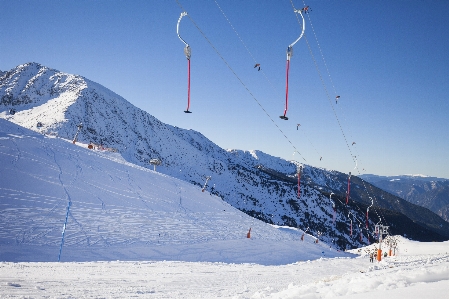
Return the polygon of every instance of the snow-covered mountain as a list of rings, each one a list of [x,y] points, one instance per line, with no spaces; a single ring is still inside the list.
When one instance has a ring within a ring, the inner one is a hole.
[[[382,189],[398,196],[414,204],[425,207],[442,217],[445,220],[449,222],[449,180],[441,178],[418,175],[387,176],[363,175],[362,178],[376,186]]]
[[[67,140],[42,135],[7,121],[0,119],[0,233],[0,261],[57,261],[61,256],[61,261],[134,260],[168,260],[222,262],[235,263],[284,264],[306,259],[314,259],[324,256],[351,256],[336,250],[321,242],[316,244],[314,238],[307,234],[301,242],[302,231],[270,225],[244,214],[219,198],[206,192],[201,192],[201,188],[175,178],[127,162],[116,152],[87,150],[86,144],[77,147]],[[64,244],[61,248],[62,237],[60,232],[64,230]],[[250,238],[246,237],[250,228]]]
[[[144,167],[153,169],[150,160],[156,158],[162,161],[162,165],[157,167],[157,171],[199,186],[204,185],[206,176],[212,176],[207,190],[240,210],[265,222],[307,229],[314,236],[322,234],[321,239],[342,249],[356,247],[373,241],[373,226],[380,221],[391,226],[393,233],[405,234],[415,239],[440,240],[449,238],[449,224],[427,210],[411,205],[406,201],[378,189],[354,176],[351,181],[351,199],[348,205],[344,205],[347,186],[347,175],[334,171],[329,171],[304,165],[301,181],[301,198],[297,198],[297,163],[271,156],[259,151],[223,150],[198,132],[164,124],[146,112],[137,108],[118,95],[104,87],[83,77],[64,73],[35,63],[27,63],[2,74],[0,78],[0,117],[24,127],[46,135],[72,140],[77,132],[77,125],[82,123],[83,127],[76,139],[81,142],[94,144],[118,151],[126,161]],[[370,209],[368,230],[365,225],[366,210],[371,204],[371,197],[376,201]],[[330,197],[331,191],[336,207],[335,222]],[[352,232],[350,228],[351,220],[355,224]]]

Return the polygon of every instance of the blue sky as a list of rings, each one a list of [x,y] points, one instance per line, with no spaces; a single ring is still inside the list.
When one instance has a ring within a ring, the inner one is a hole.
[[[8,70],[20,64],[33,61],[61,71],[81,75],[105,86],[165,123],[199,131],[222,148],[257,149],[275,156],[298,160],[311,165],[346,172],[386,175],[421,174],[449,178],[449,54],[449,1],[305,1],[313,9],[306,18],[305,36],[295,46],[290,65],[288,122],[278,118],[284,111],[286,49],[299,35],[301,29],[289,0],[270,1],[204,0],[178,1],[248,89],[243,86],[188,17],[183,18],[180,25],[181,35],[191,46],[191,114],[184,114],[187,103],[187,62],[183,52],[184,45],[176,36],[176,24],[182,10],[176,1],[85,1],[0,1],[2,16],[0,20],[0,70]],[[242,43],[218,7],[218,3],[248,49]],[[254,59],[261,64],[263,72],[254,69]],[[305,5],[302,0],[292,2],[297,9]],[[252,94],[278,126],[274,124],[256,102]],[[289,139],[302,155],[294,154]],[[334,100],[337,94],[341,97],[337,105]],[[357,156],[357,171],[352,157]],[[277,127],[285,133],[287,140]]]

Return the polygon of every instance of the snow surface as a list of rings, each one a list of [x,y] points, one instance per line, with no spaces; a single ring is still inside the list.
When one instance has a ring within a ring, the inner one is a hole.
[[[127,162],[117,153],[87,149],[87,144],[75,144],[63,139],[39,134],[4,120],[0,120],[0,263],[0,298],[262,298],[328,298],[342,296],[346,298],[377,298],[381,296],[419,298],[431,297],[444,298],[449,287],[449,242],[437,243],[420,243],[399,237],[397,256],[384,258],[381,262],[370,263],[364,252],[376,245],[349,253],[338,252],[322,242],[314,243],[315,238],[308,235],[301,241],[302,231],[295,229],[271,225],[255,220],[197,186]],[[71,203],[60,263],[56,262],[58,257],[68,201]],[[246,238],[246,233],[251,226],[251,238]]]
[[[245,263],[226,263],[159,261],[132,261],[43,263],[43,262],[20,263],[4,262],[0,263],[0,297],[5,298],[91,298],[326,298],[342,297],[347,298],[414,298],[445,298],[449,285],[449,242],[435,244],[413,242],[401,238],[398,256],[384,258],[381,262],[370,263],[367,257],[349,258],[324,258],[274,266]],[[247,255],[243,248],[235,247],[243,255]],[[403,255],[406,250],[409,254]]]

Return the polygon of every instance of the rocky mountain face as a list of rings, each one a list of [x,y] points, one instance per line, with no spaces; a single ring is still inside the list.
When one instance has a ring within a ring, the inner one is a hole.
[[[211,179],[204,190],[219,196],[225,201],[248,214],[269,223],[299,227],[335,247],[341,249],[357,247],[375,241],[374,226],[378,222],[389,226],[392,234],[405,234],[412,239],[426,241],[439,241],[449,239],[449,224],[427,209],[412,204],[401,198],[379,189],[357,177],[351,177],[350,201],[346,205],[347,174],[303,165],[301,176],[301,195],[297,196],[297,175],[298,163],[271,156],[260,151],[228,150],[220,148],[200,133],[192,130],[186,130],[163,123],[148,113],[137,108],[121,97],[104,87],[83,77],[64,73],[35,63],[29,63],[0,74],[0,117],[38,132],[72,140],[77,132],[79,123],[84,125],[77,136],[77,141],[99,145],[116,150],[129,162],[152,169],[150,159],[158,159],[162,162],[157,171],[189,182],[202,188],[208,175]]]
[[[363,178],[379,188],[398,196],[399,197],[404,199],[411,203],[427,208],[449,222],[449,180],[435,177],[411,176],[406,175],[400,176],[385,176],[366,175]]]

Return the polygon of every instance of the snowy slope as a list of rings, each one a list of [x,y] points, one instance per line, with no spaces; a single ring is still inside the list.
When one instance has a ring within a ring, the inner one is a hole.
[[[346,256],[321,243],[315,244],[313,237],[307,235],[304,241],[300,241],[301,230],[278,228],[248,216],[209,192],[201,192],[201,188],[188,183],[127,162],[119,154],[106,151],[90,150],[84,145],[77,146],[66,140],[39,134],[4,120],[0,120],[0,199],[0,261],[57,261],[68,204],[71,202],[61,261],[124,260],[171,260],[194,261],[249,262],[267,264],[281,264],[320,257],[324,254],[328,256]],[[251,239],[246,235],[251,227]]]
[[[337,209],[335,223],[332,217],[333,211],[329,196],[330,192],[336,193],[334,201],[343,203],[346,190],[345,174],[315,168],[305,165],[300,199],[297,199],[296,164],[258,151],[226,150],[219,147],[198,132],[174,127],[163,123],[144,111],[135,107],[123,98],[102,86],[83,77],[64,73],[35,63],[28,63],[4,73],[0,80],[0,117],[37,132],[70,140],[74,138],[79,123],[84,124],[77,139],[84,143],[92,142],[118,151],[125,160],[136,165],[152,169],[149,160],[158,157],[162,162],[157,171],[202,187],[206,176],[212,176],[208,190],[236,208],[268,223],[306,229],[314,236],[322,234],[321,239],[336,248],[346,249],[361,246],[373,240],[372,228],[380,219],[374,207],[369,218],[369,229],[365,227],[365,213],[369,200],[367,195],[353,197],[361,201],[362,206],[353,202],[347,206],[341,206]],[[353,226],[363,232],[351,235],[349,213],[360,226]],[[432,240],[439,240],[440,236],[432,235],[425,229],[415,229],[411,231],[421,231],[424,236],[430,235]],[[440,223],[431,223],[437,229],[449,231],[449,224],[442,221],[448,227],[439,227]],[[416,225],[410,219],[406,226]],[[389,203],[387,207],[396,204],[396,199]],[[16,110],[15,114],[8,113],[11,108]],[[38,122],[43,126],[37,127]],[[357,191],[357,186],[352,190]]]
[[[0,264],[0,298],[81,298],[85,297],[100,298],[332,298],[420,298],[445,298],[449,287],[449,242],[435,243],[420,243],[400,238],[398,255],[385,258],[380,262],[370,263],[368,258],[363,256],[356,258],[323,258],[275,266],[267,266],[256,264],[200,263],[163,261],[157,262],[144,261],[136,262],[114,261],[110,262],[64,263],[20,263],[4,262]]]

